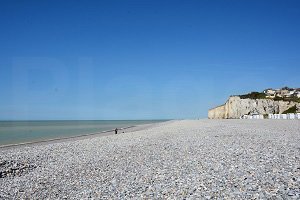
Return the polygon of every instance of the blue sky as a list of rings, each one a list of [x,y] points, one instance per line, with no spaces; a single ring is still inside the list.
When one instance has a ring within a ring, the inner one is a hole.
[[[119,0],[101,1],[10,1],[0,1],[0,93],[0,119],[119,119],[206,118],[208,109],[225,102],[229,95],[262,90],[269,87],[277,88],[285,86],[300,87],[300,1],[236,0],[154,1],[123,1]]]

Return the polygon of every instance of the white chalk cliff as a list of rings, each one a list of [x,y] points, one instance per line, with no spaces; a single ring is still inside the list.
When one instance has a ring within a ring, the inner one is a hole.
[[[225,104],[209,110],[208,113],[208,118],[211,119],[234,119],[239,118],[243,115],[256,114],[274,114],[278,113],[279,114],[296,105],[297,110],[300,111],[300,103],[295,102],[291,101],[275,101],[271,99],[242,99],[238,96],[233,96],[229,98]]]

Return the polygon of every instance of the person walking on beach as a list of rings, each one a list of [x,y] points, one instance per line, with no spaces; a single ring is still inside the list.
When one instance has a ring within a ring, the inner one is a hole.
[[[118,131],[118,130],[116,127],[115,132],[116,135]]]

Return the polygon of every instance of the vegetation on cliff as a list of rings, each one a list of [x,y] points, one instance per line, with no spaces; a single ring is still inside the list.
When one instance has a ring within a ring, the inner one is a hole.
[[[291,101],[300,103],[300,98],[294,97],[276,97],[272,99],[275,101]]]
[[[238,96],[242,99],[266,99],[266,95],[264,93],[256,92],[252,92],[244,95],[240,95]]]
[[[297,112],[297,108],[296,105],[293,106],[283,112],[282,114],[292,113],[296,113]]]
[[[297,96],[285,97],[281,97],[275,96],[277,97],[271,98],[267,97],[265,93],[259,92],[253,92],[243,95],[237,95],[242,99],[270,99],[276,101],[289,101],[296,102],[300,103],[300,98],[296,97]]]

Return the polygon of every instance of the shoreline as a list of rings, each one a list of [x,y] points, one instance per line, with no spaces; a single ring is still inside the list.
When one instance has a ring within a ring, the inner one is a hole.
[[[48,139],[33,141],[26,142],[13,144],[8,144],[0,145],[0,150],[8,149],[13,148],[26,147],[30,146],[43,145],[55,143],[63,142],[80,140],[92,138],[97,137],[101,137],[111,135],[115,135],[114,133],[114,129],[110,129],[112,130],[107,130],[98,132],[82,134],[83,135],[78,135],[66,137],[60,137],[56,138]],[[169,121],[159,122],[149,123],[145,124],[135,125],[119,128],[117,129],[120,131],[117,135],[125,133],[124,130],[128,132],[133,132],[141,130],[144,130],[158,124],[171,121],[173,120],[167,120]]]

